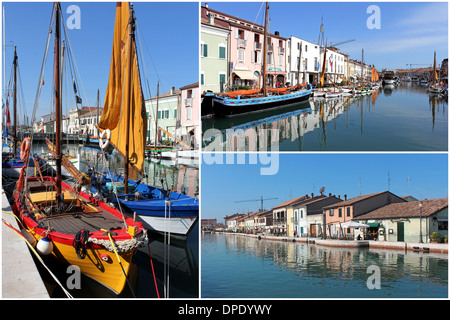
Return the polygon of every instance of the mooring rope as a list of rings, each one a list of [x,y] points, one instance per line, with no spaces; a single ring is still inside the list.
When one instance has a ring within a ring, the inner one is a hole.
[[[38,253],[32,245],[25,237],[20,231],[13,227],[13,226],[3,219],[2,218],[3,223],[14,231],[25,241],[29,248],[30,248],[37,258],[53,278],[61,288],[64,292],[68,298],[73,298],[73,297],[64,287],[57,278],[46,265]],[[15,216],[13,212],[9,212],[4,210],[2,210],[3,213],[7,213],[12,215],[18,220],[17,216]]]

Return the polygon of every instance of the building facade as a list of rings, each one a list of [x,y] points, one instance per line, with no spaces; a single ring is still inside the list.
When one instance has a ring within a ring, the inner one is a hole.
[[[342,229],[341,224],[355,219],[359,216],[392,203],[407,202],[403,199],[387,191],[363,195],[347,200],[345,195],[343,201],[323,208],[324,220],[324,224],[326,227],[326,233],[330,238],[347,237],[354,237],[354,230],[350,228]]]
[[[147,141],[151,144],[155,144],[156,126],[157,123],[158,129],[157,144],[164,140],[169,140],[173,141],[176,137],[176,128],[178,117],[180,113],[180,90],[176,90],[172,86],[170,92],[145,100],[145,104],[147,115]],[[158,128],[164,129],[162,131]]]
[[[230,29],[229,23],[220,19],[215,19],[216,14],[212,12],[208,12],[205,7],[202,7],[201,14],[201,47],[200,52],[201,60],[200,83],[200,91],[202,92],[211,91],[215,93],[223,92],[224,91],[229,80],[229,49],[228,44],[231,30]]]
[[[200,112],[200,95],[199,82],[179,88],[181,101],[180,106],[180,124],[177,130],[177,135],[185,144],[197,149],[201,144]]]

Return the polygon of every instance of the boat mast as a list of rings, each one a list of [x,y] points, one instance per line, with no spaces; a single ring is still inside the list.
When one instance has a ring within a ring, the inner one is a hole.
[[[14,48],[14,58],[13,62],[14,72],[14,78],[13,93],[13,97],[14,117],[14,122],[13,141],[13,154],[16,155],[17,147],[17,61],[18,59],[16,51],[16,45]]]
[[[268,44],[267,33],[268,15],[269,5],[267,1],[266,4],[265,16],[264,35],[264,39],[263,58],[263,96],[267,96],[266,78],[267,62],[267,46]]]
[[[131,73],[132,65],[132,53],[134,37],[134,13],[132,5],[130,3],[129,33],[128,56],[129,65],[128,68],[128,92],[129,94],[128,101],[124,102],[127,103],[126,122],[126,142],[125,153],[124,188],[124,193],[127,194],[128,192],[128,184],[129,162],[129,138],[130,118],[131,94],[131,81],[132,71]]]
[[[298,79],[297,84],[299,88],[300,85],[300,73],[302,52],[302,42],[300,42],[299,57],[298,63],[297,78]],[[303,79],[303,82],[305,82],[305,79]]]
[[[158,124],[159,100],[159,80],[157,83],[157,88],[156,105],[155,123],[155,142],[154,147],[156,152],[157,146],[158,128]]]
[[[59,209],[61,205],[62,199],[61,197],[62,193],[61,180],[62,182],[61,171],[61,135],[61,111],[60,88],[61,88],[60,81],[60,13],[59,9],[60,5],[56,2],[54,5],[55,7],[55,34],[54,69],[54,77],[55,87],[54,91],[55,111],[55,140],[56,148],[55,146],[56,160],[56,198],[57,208]]]

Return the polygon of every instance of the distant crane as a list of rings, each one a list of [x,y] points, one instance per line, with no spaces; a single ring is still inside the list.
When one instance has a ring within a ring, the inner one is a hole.
[[[336,43],[337,44],[330,43],[329,47],[335,47],[339,45],[355,41],[355,39],[350,39],[352,40],[348,40]]]
[[[426,66],[430,67],[433,65],[429,64],[407,64],[405,65],[410,67],[411,70],[411,66],[415,65],[418,66]]]
[[[261,209],[259,210],[263,211],[264,210],[263,201],[266,200],[274,200],[279,198],[263,198],[263,197],[262,195],[260,199],[244,200],[239,201],[235,201],[235,203],[248,202],[260,201],[261,203]]]

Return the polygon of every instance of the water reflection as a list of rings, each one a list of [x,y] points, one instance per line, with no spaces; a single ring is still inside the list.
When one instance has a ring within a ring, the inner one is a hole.
[[[312,98],[309,101],[274,111],[257,114],[220,119],[206,119],[202,121],[205,145],[205,151],[313,151],[360,151],[447,150],[447,100],[441,96],[432,96],[427,93],[426,88],[417,84],[405,83],[400,85],[384,86],[368,95],[346,96],[334,99]]]
[[[204,297],[213,297],[208,294],[220,294],[217,290],[210,291],[212,286],[221,285],[215,283],[214,272],[225,274],[230,284],[223,288],[222,297],[243,297],[237,290],[244,287],[249,297],[407,297],[447,297],[448,283],[448,256],[443,254],[428,254],[393,250],[345,248],[333,248],[309,244],[275,241],[259,240],[247,237],[224,235],[205,235],[202,239],[202,263],[208,270],[202,269],[202,291]],[[381,290],[368,290],[367,285],[368,278],[372,273],[366,273],[370,266],[380,267],[381,283]],[[264,290],[256,283],[247,282],[248,278],[264,280]],[[252,264],[251,271],[243,266],[237,267],[236,263],[242,266],[242,260]],[[224,266],[218,266],[224,262],[217,257],[224,254],[228,263]],[[215,266],[219,270],[211,271]],[[237,287],[233,293],[233,286]],[[253,274],[245,274],[246,271]]]

